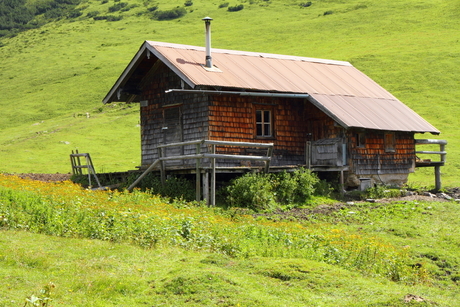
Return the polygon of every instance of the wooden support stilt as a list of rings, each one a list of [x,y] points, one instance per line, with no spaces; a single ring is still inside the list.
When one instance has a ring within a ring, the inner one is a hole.
[[[437,191],[441,190],[442,186],[441,179],[441,173],[440,166],[436,166],[434,167],[435,175],[435,187],[436,191]]]
[[[207,202],[205,203],[209,205],[210,201],[209,180],[209,173],[207,170],[204,174],[203,172],[203,182],[202,180],[203,186],[203,199]]]

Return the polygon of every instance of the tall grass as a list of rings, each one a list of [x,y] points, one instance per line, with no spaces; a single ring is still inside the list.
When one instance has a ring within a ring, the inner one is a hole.
[[[296,223],[273,222],[242,215],[228,215],[215,209],[196,207],[189,203],[167,203],[159,197],[137,191],[131,193],[112,191],[97,191],[85,190],[70,182],[58,183],[46,183],[9,176],[0,175],[0,229],[23,230],[55,236],[96,239],[114,242],[129,242],[140,246],[157,248],[178,247],[190,250],[211,252],[241,259],[256,257],[271,257],[308,259],[327,263],[350,269],[355,269],[368,276],[382,276],[393,281],[418,282],[422,281],[419,272],[408,265],[411,260],[406,250],[397,248],[379,238],[353,234],[326,224],[308,228]]]

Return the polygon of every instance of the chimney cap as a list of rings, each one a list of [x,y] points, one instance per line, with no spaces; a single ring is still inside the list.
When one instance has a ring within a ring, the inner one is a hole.
[[[201,19],[206,22],[211,22],[209,21],[214,20],[210,17],[205,17]]]

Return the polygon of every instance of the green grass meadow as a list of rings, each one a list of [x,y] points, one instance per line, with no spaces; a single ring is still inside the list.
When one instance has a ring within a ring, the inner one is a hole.
[[[303,219],[286,219],[274,214],[264,217],[245,214],[250,212],[235,208],[224,210],[178,200],[172,201],[144,192],[90,191],[70,182],[46,183],[0,174],[0,306],[300,306],[457,306],[460,299],[459,220],[458,202],[403,201],[388,203],[357,203],[335,210],[320,210]],[[408,295],[421,299],[407,301]],[[321,209],[313,204],[310,209]]]
[[[144,40],[152,40],[204,46],[204,27],[201,17],[210,16],[214,19],[212,26],[212,47],[217,48],[285,54],[349,61],[384,87],[435,126],[442,132],[440,136],[421,135],[417,138],[439,138],[448,140],[448,164],[442,168],[444,186],[458,186],[460,165],[458,124],[460,93],[459,85],[460,45],[458,32],[460,11],[460,4],[455,0],[441,1],[317,1],[306,7],[297,1],[242,1],[228,5],[244,4],[243,10],[234,13],[219,7],[224,1],[194,1],[192,6],[184,6],[184,1],[128,1],[132,9],[110,13],[108,9],[116,3],[111,1],[82,1],[78,7],[83,14],[74,19],[64,18],[50,22],[39,28],[20,33],[14,37],[1,39],[0,56],[0,111],[0,172],[25,172],[66,173],[70,171],[69,155],[71,151],[90,152],[97,172],[126,171],[140,164],[140,150],[138,106],[103,106],[101,101],[138,49]],[[148,9],[156,5],[161,10],[169,10],[178,6],[186,8],[188,14],[178,19],[163,21],[152,20]],[[427,186],[434,185],[433,171],[429,169],[418,171],[409,178],[414,183]],[[96,11],[101,15],[124,16],[118,21],[95,20],[89,16]]]

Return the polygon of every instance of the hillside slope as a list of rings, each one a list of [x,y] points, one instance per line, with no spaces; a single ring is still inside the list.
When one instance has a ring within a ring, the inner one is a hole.
[[[71,150],[91,152],[97,171],[119,171],[132,169],[140,163],[138,105],[103,106],[100,102],[144,40],[152,40],[204,46],[204,28],[201,18],[207,16],[214,18],[212,26],[212,47],[219,48],[296,55],[349,61],[425,118],[443,133],[437,138],[448,139],[448,165],[443,168],[443,182],[449,185],[459,185],[460,149],[459,134],[456,127],[460,113],[460,44],[458,35],[460,4],[455,0],[415,1],[316,1],[309,6],[295,1],[241,1],[245,8],[234,13],[217,3],[195,0],[191,6],[185,6],[183,1],[144,1],[129,0],[123,9],[113,11],[114,1],[83,1],[78,8],[83,13],[79,17],[61,19],[22,33],[12,38],[2,38],[0,52],[0,107],[3,115],[0,119],[0,171],[15,172],[70,172],[69,154]],[[156,12],[183,7],[188,13],[177,20],[158,21],[150,18]],[[432,170],[421,170],[410,179],[425,184],[433,184]],[[94,16],[116,16],[119,21],[95,20]],[[430,135],[420,135],[419,138],[435,138]]]

